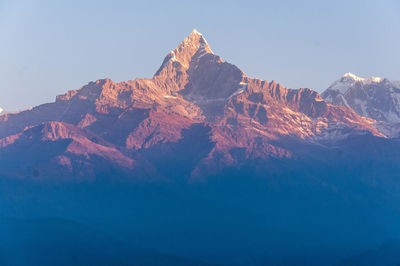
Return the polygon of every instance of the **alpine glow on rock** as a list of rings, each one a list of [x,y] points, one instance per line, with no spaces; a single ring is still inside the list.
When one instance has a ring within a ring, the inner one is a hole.
[[[360,78],[348,72],[321,94],[309,88],[290,89],[276,82],[249,77],[236,66],[215,54],[202,34],[194,30],[177,47],[169,52],[152,78],[115,82],[110,79],[100,79],[56,97],[56,101],[13,113],[3,113],[0,118],[0,265],[322,265],[395,265],[400,263],[400,159],[400,84],[381,78]]]

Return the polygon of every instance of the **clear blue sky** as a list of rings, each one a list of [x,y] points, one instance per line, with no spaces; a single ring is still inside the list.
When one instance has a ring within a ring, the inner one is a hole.
[[[0,106],[10,112],[54,100],[55,96],[71,89],[75,89],[93,80],[108,77],[116,81],[130,80],[139,77],[151,77],[158,68],[166,54],[172,49],[195,28],[205,36],[213,50],[225,60],[238,66],[249,76],[269,80],[275,80],[291,88],[308,87],[321,91],[346,72],[352,72],[360,76],[381,76],[400,81],[400,0],[328,1],[315,0],[311,1],[216,1],[86,1],[0,0]]]

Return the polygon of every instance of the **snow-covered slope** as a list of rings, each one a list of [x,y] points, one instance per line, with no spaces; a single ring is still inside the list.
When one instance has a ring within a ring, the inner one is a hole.
[[[347,106],[352,108],[360,115],[380,121],[395,123],[400,122],[400,82],[394,82],[384,78],[375,77],[365,78],[361,78],[351,73],[347,73],[342,77],[336,81],[327,89],[322,93],[322,97],[327,101],[336,105]]]

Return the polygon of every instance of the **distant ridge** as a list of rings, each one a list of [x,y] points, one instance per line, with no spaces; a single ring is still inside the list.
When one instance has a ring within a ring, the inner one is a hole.
[[[400,123],[400,83],[388,80],[388,79],[378,77],[362,78],[350,73],[346,73],[343,77],[336,81],[322,93],[322,97],[327,101],[333,104],[350,107],[360,115],[371,118],[375,120],[393,123]]]

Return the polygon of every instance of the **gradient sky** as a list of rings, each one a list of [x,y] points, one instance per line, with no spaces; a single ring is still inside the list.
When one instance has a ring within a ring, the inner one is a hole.
[[[167,1],[88,1],[0,0],[0,106],[9,111],[14,111],[54,100],[56,95],[78,88],[90,81],[107,77],[117,81],[129,80],[138,77],[151,77],[160,65],[165,55],[174,48],[195,28],[205,36],[214,52],[227,61],[235,64],[249,76],[269,80],[275,80],[290,88],[309,87],[321,92],[346,72],[352,72],[362,77],[379,76],[400,81],[400,0],[326,1],[315,0],[311,1]]]

